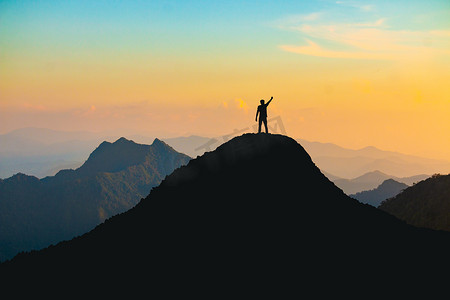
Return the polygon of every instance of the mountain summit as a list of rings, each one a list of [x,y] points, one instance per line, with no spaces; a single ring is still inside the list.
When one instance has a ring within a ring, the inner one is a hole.
[[[311,276],[322,270],[340,270],[335,272],[347,272],[362,267],[391,264],[393,256],[397,265],[410,259],[409,254],[417,255],[420,244],[425,243],[436,256],[449,250],[450,234],[412,227],[390,215],[348,197],[320,172],[302,146],[289,137],[269,134],[243,134],[177,169],[137,205],[125,213],[113,217],[81,237],[42,251],[18,256],[11,262],[1,266],[6,270],[17,270],[21,274],[43,269],[50,274],[85,274],[93,270],[102,270],[104,276],[114,278],[115,274],[135,274],[138,269],[154,284],[161,282],[175,286],[205,287],[211,284],[225,288],[230,284],[257,282],[261,284],[280,282],[287,284],[296,280],[298,272]]]
[[[126,211],[138,203],[144,197],[169,174],[175,169],[189,161],[189,157],[174,150],[166,144],[156,139],[152,145],[139,144],[121,137],[113,143],[103,142],[93,151],[85,163],[79,168],[75,170],[62,170],[55,175],[40,179],[22,174],[18,174],[10,178],[0,181],[0,261],[10,258],[21,251],[28,251],[32,249],[40,249],[49,245],[87,232],[111,216]]]
[[[104,141],[90,154],[88,160],[76,171],[82,174],[94,174],[98,172],[119,172],[131,166],[140,164],[145,162],[150,153],[166,151],[174,152],[174,150],[169,146],[156,139],[151,146],[143,144],[138,144],[123,137],[112,143]]]
[[[383,201],[387,199],[395,196],[405,189],[409,187],[409,186],[403,183],[396,181],[392,179],[387,179],[380,184],[377,188],[371,190],[365,191],[350,195],[349,196],[356,199],[361,202],[369,204],[377,208],[381,203]]]

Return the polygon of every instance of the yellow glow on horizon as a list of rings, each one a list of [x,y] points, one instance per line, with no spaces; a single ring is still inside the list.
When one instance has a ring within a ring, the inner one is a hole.
[[[350,7],[337,3],[335,9],[348,9],[348,18],[330,18],[331,12],[319,2],[318,7],[302,15],[282,15],[269,25],[255,22],[247,33],[247,22],[229,32],[234,24],[217,25],[217,30],[208,31],[201,23],[189,29],[161,20],[156,24],[143,22],[148,28],[137,26],[124,29],[106,24],[97,31],[89,29],[78,34],[70,21],[65,30],[42,25],[35,36],[34,25],[21,33],[25,25],[15,21],[15,15],[10,16],[11,22],[22,36],[0,31],[4,41],[0,61],[0,133],[26,126],[49,127],[71,130],[103,130],[109,128],[126,127],[137,131],[171,135],[191,134],[215,136],[252,124],[259,99],[275,98],[269,108],[269,115],[280,115],[290,136],[331,143],[354,148],[372,145],[386,149],[450,159],[450,25],[444,15],[448,6],[435,4],[434,12],[442,17],[435,22],[436,28],[428,28],[427,16],[419,15],[402,23],[381,8],[375,13],[375,5],[368,7]],[[349,13],[356,8],[358,16]]]

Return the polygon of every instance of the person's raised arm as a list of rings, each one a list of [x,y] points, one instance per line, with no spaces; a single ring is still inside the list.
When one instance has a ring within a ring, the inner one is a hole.
[[[273,99],[273,98],[272,96],[268,102],[267,102],[266,106],[268,106]]]

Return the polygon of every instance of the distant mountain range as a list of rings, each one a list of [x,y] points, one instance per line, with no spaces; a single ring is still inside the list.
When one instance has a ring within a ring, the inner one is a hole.
[[[402,154],[397,152],[387,151],[381,150],[374,147],[367,147],[357,150],[348,149],[329,143],[322,143],[305,141],[300,139],[299,141],[310,154],[314,161],[320,169],[341,178],[349,179],[357,177],[370,172],[377,171],[394,176],[398,178],[410,177],[420,174],[448,173],[450,169],[450,162],[443,160],[437,160]]]
[[[356,150],[344,148],[334,144],[330,143],[311,142],[303,139],[296,139],[311,156],[316,165],[325,173],[336,179],[352,179],[376,171],[391,175],[383,180],[377,181],[375,185],[368,188],[371,189],[377,186],[386,179],[391,178],[403,178],[412,177],[418,175],[420,179],[426,178],[421,174],[430,174],[426,177],[436,173],[447,173],[450,169],[450,161],[424,158],[390,151],[381,150],[371,146]],[[180,152],[187,154],[193,157],[203,154],[204,152],[213,150],[222,143],[223,139],[219,138],[214,139],[197,136],[191,136],[166,139],[164,140],[175,149]],[[368,187],[363,187],[359,192]],[[358,192],[353,190],[350,193]]]
[[[92,151],[103,141],[108,141],[113,142],[122,136],[116,132],[108,132],[96,133],[84,131],[72,132],[53,130],[41,128],[24,128],[10,132],[6,134],[0,135],[0,178],[7,178],[17,173],[23,173],[41,178],[55,175],[59,170],[70,168],[74,169],[80,167]],[[127,137],[136,141],[147,144],[152,142],[153,138],[134,135],[127,135]]]
[[[85,132],[67,132],[34,128],[24,128],[0,136],[0,178],[7,178],[19,172],[41,178],[54,175],[60,170],[66,168],[78,168],[83,162],[101,141],[114,141],[121,136],[118,132],[103,132],[99,133]],[[358,150],[347,149],[330,143],[311,142],[299,139],[298,141],[303,145],[319,168],[328,175],[340,179],[348,179],[355,178],[374,171],[379,171],[394,177],[401,178],[414,176],[420,174],[448,173],[450,169],[450,161],[428,159],[394,152],[380,150],[373,147],[368,147]],[[219,137],[213,138],[194,136],[161,139],[177,151],[193,157],[201,155],[206,151],[212,151],[225,140]],[[128,138],[140,143],[149,144],[154,138],[138,135],[126,134]],[[381,184],[382,180],[371,186],[356,190],[350,190],[349,193],[353,193],[368,189],[372,189]]]
[[[165,177],[175,169],[185,164],[191,159],[187,156],[177,152],[165,143],[157,139],[150,145],[139,144],[121,137],[113,143],[103,142],[92,152],[86,162],[76,170],[62,170],[55,175],[41,179],[19,173],[5,180],[0,180],[0,261],[9,258],[21,251],[41,248],[86,232],[113,215],[123,212],[131,208]]]
[[[357,150],[348,149],[329,143],[312,142],[301,139],[296,139],[311,156],[316,165],[334,181],[336,179],[347,179],[351,181],[363,175],[377,171],[384,174],[391,174],[381,180],[377,180],[366,186],[357,187],[356,189],[347,189],[344,182],[342,185],[348,193],[353,193],[374,188],[380,184],[385,180],[391,178],[410,184],[428,177],[432,174],[439,173],[447,173],[450,169],[450,162],[443,160],[437,160],[402,154],[397,152],[387,151],[381,150],[374,147],[367,147]],[[180,152],[185,153],[193,157],[203,154],[209,147],[211,151],[221,144],[222,138],[211,139],[197,136],[195,136],[166,139],[165,141],[175,149]]]
[[[351,197],[363,203],[369,204],[377,208],[381,203],[383,201],[387,199],[395,196],[405,189],[409,187],[409,186],[403,183],[398,182],[392,179],[387,179],[381,184],[376,188],[368,191],[358,192],[359,193],[348,195]]]
[[[406,189],[396,196],[381,203],[379,209],[387,212],[408,223],[418,227],[422,227],[440,230],[450,231],[450,174],[448,175],[435,175],[417,184]]]
[[[347,196],[321,173],[302,146],[287,136],[264,134],[246,134],[235,138],[178,169],[168,176],[132,209],[109,219],[85,235],[38,252],[18,255],[10,262],[0,265],[0,273],[27,286],[27,281],[48,283],[60,278],[71,283],[81,275],[85,282],[122,282],[128,278],[135,282],[136,274],[145,273],[145,289],[152,292],[163,291],[165,295],[175,287],[177,291],[184,292],[190,289],[222,291],[236,285],[260,287],[266,285],[298,290],[298,282],[303,276],[312,282],[323,284],[325,280],[335,283],[345,270],[345,284],[355,279],[395,269],[395,277],[401,276],[412,268],[419,271],[415,276],[428,273],[433,266],[447,257],[450,250],[450,233],[416,228],[379,209],[361,203]],[[120,169],[122,163],[107,168]],[[155,142],[158,147],[168,147],[159,142]],[[81,190],[77,188],[71,191],[74,195]],[[85,170],[97,169],[95,164]]]
[[[391,175],[386,174],[376,170],[377,171],[370,172],[358,177],[351,179],[343,179],[333,175],[324,172],[327,177],[331,180],[348,195],[370,190],[374,189],[384,182],[385,180],[392,179],[398,182],[403,183],[409,186],[414,184],[431,176],[425,174],[408,177],[398,177]]]
[[[207,146],[212,148],[209,150],[213,150],[220,145],[219,140],[200,136],[192,135],[187,137],[181,137],[162,139],[164,141],[176,150],[182,153],[184,153],[194,158],[198,156],[203,154],[207,150]],[[216,141],[214,144],[210,143]]]

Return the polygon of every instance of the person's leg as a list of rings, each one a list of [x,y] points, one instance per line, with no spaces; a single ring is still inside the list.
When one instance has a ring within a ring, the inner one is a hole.
[[[263,120],[264,124],[266,133],[268,133],[267,119],[265,119]]]
[[[258,133],[262,133],[261,132],[262,118],[259,118],[259,122]]]

